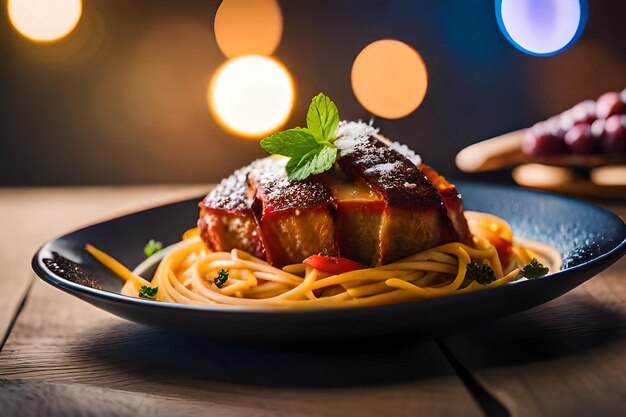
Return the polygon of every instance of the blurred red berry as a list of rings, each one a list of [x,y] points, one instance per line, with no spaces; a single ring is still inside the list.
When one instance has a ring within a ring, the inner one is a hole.
[[[534,134],[532,131],[528,131],[523,138],[522,143],[522,150],[525,155],[535,157],[562,154],[566,149],[562,138],[556,136],[548,132],[538,134]]]
[[[596,103],[596,114],[597,118],[606,119],[611,116],[616,114],[620,114],[624,112],[626,106],[622,100],[621,101],[620,93],[614,92],[607,92],[599,97]]]
[[[567,130],[567,129],[563,128],[563,124],[561,120],[561,115],[557,115],[559,116],[554,116],[548,119],[543,123],[544,131],[543,133],[549,133],[554,136],[559,138],[563,138]]]
[[[626,154],[626,115],[613,115],[607,119],[604,128],[604,134],[602,138],[602,148],[606,154]]]
[[[606,122],[606,120],[604,119],[596,119],[591,125],[590,131],[591,131],[592,136],[598,140],[601,140],[604,135],[604,130]]]
[[[579,103],[573,107],[570,111],[571,116],[574,124],[585,123],[591,124],[596,118],[596,102],[593,100],[586,100]]]
[[[582,123],[575,126],[566,133],[564,140],[572,154],[590,154],[597,153],[600,149],[600,141],[591,134],[591,126],[587,123]]]
[[[562,135],[564,136],[566,132],[570,130],[575,124],[575,121],[572,109],[571,109],[561,113],[558,117],[558,121],[560,130],[562,130]]]

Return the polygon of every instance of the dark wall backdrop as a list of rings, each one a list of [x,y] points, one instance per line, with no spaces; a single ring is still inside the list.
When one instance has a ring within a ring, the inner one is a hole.
[[[222,130],[209,113],[205,94],[212,73],[225,59],[215,44],[212,21],[219,1],[111,0],[84,0],[83,18],[73,34],[56,44],[37,45],[14,33],[4,12],[0,17],[0,185],[44,185],[201,182],[215,181],[263,153],[255,141],[234,137]],[[395,1],[371,0],[317,1],[281,0],[285,23],[282,41],[275,55],[289,67],[297,84],[297,104],[288,125],[302,124],[310,97],[322,90],[335,99],[344,118],[370,118],[353,96],[349,79],[351,65],[358,52],[367,44],[381,38],[397,38],[414,46],[422,55],[429,70],[429,88],[424,102],[417,111],[400,121],[376,120],[384,133],[415,148],[425,160],[449,176],[459,177],[452,160],[457,151],[472,142],[529,125],[564,109],[582,99],[595,97],[607,90],[626,88],[626,2],[622,0],[590,0],[588,25],[580,41],[565,53],[544,59],[523,54],[505,40],[495,21],[493,0],[445,0]]]

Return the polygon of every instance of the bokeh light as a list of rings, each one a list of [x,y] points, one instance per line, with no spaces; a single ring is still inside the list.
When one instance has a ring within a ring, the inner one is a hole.
[[[496,0],[496,14],[499,26],[504,35],[515,47],[528,54],[539,56],[549,56],[563,51],[573,45],[583,32],[586,23],[587,9],[587,0]]]
[[[281,10],[277,0],[224,0],[219,7],[216,14],[214,24],[215,35],[218,45],[224,54],[230,58],[247,54],[271,55],[277,48],[281,39],[283,27],[283,22]]]
[[[25,37],[38,42],[48,42],[57,40],[62,38],[69,34],[77,25],[82,15],[82,0],[9,0],[7,4],[7,10],[10,21],[16,30]]]
[[[360,52],[353,65],[351,75],[353,91],[359,102],[369,111],[375,115],[385,118],[394,119],[403,117],[414,111],[422,102],[426,93],[428,84],[426,67],[419,53],[412,47],[398,40],[380,40],[369,45]]]
[[[220,67],[214,76],[209,86],[208,97],[210,107],[217,120],[227,129],[238,135],[256,138],[262,137],[282,126],[287,120],[293,107],[295,93],[292,78],[287,69],[280,63],[274,59],[259,55],[245,55],[228,61]]]

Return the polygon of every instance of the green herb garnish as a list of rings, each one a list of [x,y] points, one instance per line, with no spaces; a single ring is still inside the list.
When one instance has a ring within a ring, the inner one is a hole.
[[[149,257],[153,255],[163,249],[163,245],[162,242],[157,241],[153,239],[150,239],[147,243],[144,248],[144,254],[148,257]]]
[[[299,127],[276,133],[264,139],[260,142],[261,147],[270,154],[282,155],[290,158],[286,166],[287,175],[289,179],[302,180],[312,175],[324,172],[332,167],[337,158],[337,149],[333,142],[335,141],[339,122],[339,114],[336,105],[324,94],[320,93],[312,99],[306,116],[307,128]]]
[[[158,286],[153,288],[148,286],[142,285],[139,291],[139,297],[144,298],[150,299],[154,299],[158,291]]]
[[[466,273],[466,277],[479,283],[479,284],[486,285],[496,280],[495,274],[492,268],[485,262],[483,264],[479,264],[475,261],[471,261],[467,266]]]
[[[218,276],[214,279],[214,283],[218,288],[222,288],[228,279],[229,278],[229,274],[228,270],[222,269],[218,272]]]
[[[533,279],[538,278],[544,276],[549,272],[549,268],[543,266],[536,258],[532,258],[529,264],[528,264],[521,270],[520,275],[524,277],[529,279]]]

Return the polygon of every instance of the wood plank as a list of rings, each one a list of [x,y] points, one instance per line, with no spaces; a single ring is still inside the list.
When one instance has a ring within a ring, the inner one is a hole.
[[[4,349],[0,354],[0,378],[67,384],[78,384],[181,399],[193,403],[200,401],[213,405],[243,407],[242,415],[254,414],[261,409],[272,415],[298,415],[361,416],[434,414],[447,416],[460,415],[481,415],[478,407],[434,344],[430,342],[407,346],[374,345],[370,349],[346,348],[337,352],[330,351],[257,349],[219,345],[203,340],[130,323],[114,317],[36,280],[24,310],[18,319]]]
[[[175,416],[179,417],[204,415],[208,413],[226,417],[241,415],[241,408],[236,406],[207,404],[203,402],[191,402],[173,398],[139,394],[78,384],[64,384],[26,381],[16,381],[0,380],[0,408],[5,416],[39,417],[44,415],[48,417],[64,417],[70,415],[77,417],[101,417],[105,416],[126,417],[168,417]],[[264,414],[261,410],[249,416],[260,416]]]
[[[361,416],[434,414],[448,416],[482,415],[481,411],[434,343],[430,342],[407,345],[390,345],[386,340],[366,346],[345,346],[334,349],[257,349],[221,345],[197,338],[154,329],[118,319],[36,279],[25,305],[0,355],[0,377],[8,380],[10,393],[0,398],[26,415],[34,415],[46,405],[46,395],[31,402],[21,400],[20,395],[38,386],[63,398],[84,387],[90,387],[81,393],[94,400],[93,409],[89,400],[76,405],[86,416],[91,411],[114,413],[116,405],[106,408],[106,402],[95,399],[99,394],[112,399],[117,393],[134,407],[158,396],[157,402],[179,401],[185,404],[184,411],[199,406],[228,415],[299,415]],[[88,202],[68,192],[65,199],[46,200],[55,216],[49,218],[68,216],[68,204],[76,216],[94,205],[103,210],[102,204],[119,209],[120,201],[114,201],[104,193],[90,193]],[[58,232],[41,220],[42,233],[30,242],[33,247]],[[69,215],[76,224],[81,220]]]
[[[0,242],[0,263],[2,270],[0,277],[0,291],[4,300],[0,304],[0,348],[9,328],[33,278],[30,260],[37,248],[46,241],[69,230],[113,216],[170,201],[187,198],[201,194],[210,188],[209,184],[188,186],[96,187],[64,188],[24,188],[20,189],[0,188],[0,229],[4,238]]]
[[[482,325],[461,334],[444,339],[445,344],[461,363],[473,373],[477,380],[509,409],[513,416],[625,416],[626,410],[626,258],[623,258],[609,269],[571,292],[544,305],[516,315]],[[619,214],[626,215],[626,206],[614,207]]]

